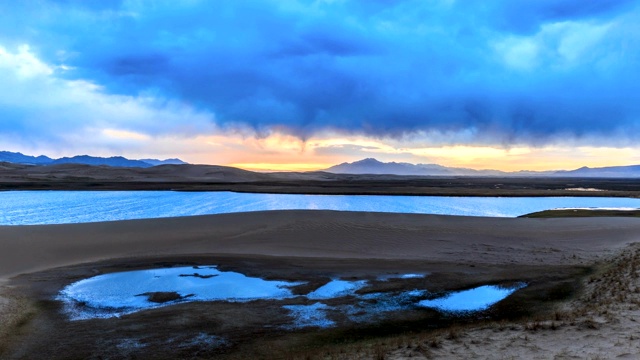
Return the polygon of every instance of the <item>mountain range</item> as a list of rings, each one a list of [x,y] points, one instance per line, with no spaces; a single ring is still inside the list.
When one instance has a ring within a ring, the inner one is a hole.
[[[164,160],[152,159],[131,160],[121,156],[107,157],[97,157],[86,155],[81,155],[70,157],[66,157],[55,159],[42,155],[36,157],[16,152],[0,151],[0,162],[4,162],[33,165],[79,164],[99,166],[103,165],[115,167],[130,167],[145,168],[160,165],[171,164],[175,165],[180,164],[185,164],[187,163],[179,159],[168,159]]]
[[[573,170],[543,171],[526,171],[508,172],[496,170],[477,170],[468,168],[448,167],[436,164],[414,164],[399,162],[382,162],[372,158],[368,158],[356,162],[339,164],[324,170],[331,173],[354,174],[384,174],[405,175],[428,176],[518,176],[529,177],[533,176],[548,177],[608,177],[629,178],[640,177],[640,165],[604,167],[595,168],[583,167]]]
[[[618,166],[593,168],[583,167],[572,170],[542,171],[524,171],[508,172],[497,170],[480,170],[456,167],[448,167],[436,164],[414,164],[402,162],[382,162],[372,158],[367,158],[356,162],[338,164],[322,171],[330,173],[341,174],[397,175],[430,176],[454,176],[539,177],[582,177],[605,178],[640,178],[640,165]],[[188,163],[176,158],[162,160],[154,159],[128,159],[121,156],[107,157],[109,158],[84,155],[54,159],[43,155],[37,156],[24,155],[18,152],[0,151],[0,162],[5,162],[18,164],[37,165],[80,164],[98,166],[104,165],[114,167],[147,168],[159,165],[180,165]]]

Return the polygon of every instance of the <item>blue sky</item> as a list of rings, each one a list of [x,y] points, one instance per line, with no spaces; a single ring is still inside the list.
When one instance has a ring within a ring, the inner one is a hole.
[[[0,4],[0,109],[2,114],[0,140],[11,150],[52,153],[90,153],[136,156],[181,156],[196,162],[243,164],[329,163],[374,156],[386,160],[441,163],[479,167],[511,168],[519,161],[522,168],[541,168],[545,157],[560,157],[593,164],[640,161],[636,156],[640,126],[640,4],[636,1],[573,0],[495,0],[297,1],[293,0],[235,1],[135,1],[25,0]],[[467,154],[495,151],[505,156],[475,160]]]

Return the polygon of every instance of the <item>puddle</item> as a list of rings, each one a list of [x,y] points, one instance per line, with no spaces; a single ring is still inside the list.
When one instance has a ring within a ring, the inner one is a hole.
[[[418,278],[422,278],[425,276],[421,274],[404,274],[399,277],[399,278],[403,279]]]
[[[283,305],[294,319],[293,324],[284,328],[325,327],[336,326],[335,322],[327,318],[327,311],[335,312],[343,315],[352,322],[371,322],[391,312],[410,310],[422,307],[432,308],[445,312],[468,312],[484,310],[527,285],[523,283],[513,287],[485,286],[449,294],[440,298],[425,300],[429,295],[428,291],[418,289],[401,292],[383,292],[358,295],[357,291],[369,285],[366,280],[346,280],[334,279],[308,294],[294,295],[290,289],[305,282],[273,281],[244,275],[240,273],[219,271],[215,266],[194,266],[143,270],[105,274],[82,280],[69,285],[60,292],[56,299],[64,302],[64,310],[71,320],[117,317],[142,310],[195,301],[213,301],[244,302],[261,299],[278,300],[299,297],[316,301],[309,305]],[[392,274],[377,279],[410,279],[426,276],[423,274]],[[325,301],[348,296],[354,297],[341,305],[329,306]],[[207,338],[213,343],[220,345],[220,338]],[[204,338],[190,339],[202,342]]]
[[[423,278],[425,277],[429,274],[423,274],[410,273],[406,274],[388,274],[377,277],[377,280],[382,281],[386,281],[392,279],[404,279]]]
[[[349,319],[354,322],[370,322],[385,315],[386,313],[414,309],[417,303],[429,293],[423,290],[412,290],[399,293],[373,293],[364,295],[359,297],[360,301],[356,304],[346,306],[342,312],[346,314]]]
[[[452,293],[446,296],[430,300],[423,300],[418,303],[419,306],[434,308],[441,311],[450,312],[462,312],[479,311],[487,309],[492,305],[502,300],[517,290],[523,288],[526,284],[521,284],[517,286],[509,288],[489,285],[483,286],[468,290]]]
[[[306,296],[310,299],[328,299],[351,295],[354,295],[357,290],[363,287],[368,283],[364,280],[354,281],[349,281],[335,279],[312,292]]]
[[[293,297],[290,287],[300,285],[300,282],[272,281],[251,277],[235,272],[220,272],[214,265],[205,267],[179,267],[114,273],[101,275],[79,281],[64,288],[56,298],[65,303],[65,309],[72,320],[115,317],[141,310],[188,301],[248,301],[260,299],[281,299]]]
[[[282,307],[290,311],[290,315],[295,319],[293,324],[284,328],[288,329],[310,327],[318,327],[325,328],[334,326],[335,322],[327,318],[325,310],[330,310],[334,308],[319,302],[311,305],[287,305]]]

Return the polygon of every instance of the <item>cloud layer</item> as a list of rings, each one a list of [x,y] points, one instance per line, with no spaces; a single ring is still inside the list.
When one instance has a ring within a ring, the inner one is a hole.
[[[120,128],[152,134],[180,131],[207,131],[206,120],[220,127],[251,126],[259,135],[276,129],[305,139],[326,130],[377,137],[401,137],[416,133],[457,133],[449,142],[506,145],[517,143],[538,145],[570,138],[598,138],[601,142],[634,143],[640,130],[640,9],[635,1],[563,0],[514,1],[480,0],[311,1],[295,0],[231,1],[109,1],[51,0],[45,1],[4,2],[0,7],[3,18],[0,28],[0,77],[4,60],[4,81],[12,75],[13,87],[26,89],[21,96],[5,88],[0,95],[16,95],[1,103],[4,114],[2,133],[40,130],[44,134],[70,126],[104,126],[94,114],[99,113],[104,123],[116,122]],[[64,97],[62,115],[39,127],[29,123],[48,121],[32,113],[48,97],[52,103],[59,96]],[[32,56],[32,64],[20,70],[9,57]],[[51,95],[53,85],[71,95]],[[81,98],[88,94],[103,99]]]

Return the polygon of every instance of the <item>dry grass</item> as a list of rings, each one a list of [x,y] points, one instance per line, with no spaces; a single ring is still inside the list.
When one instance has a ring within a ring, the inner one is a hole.
[[[7,287],[0,287],[0,359],[8,350],[8,344],[13,343],[12,339],[27,331],[30,322],[36,314],[36,307],[30,300],[13,292],[11,288]]]
[[[625,317],[633,324],[633,314],[640,314],[640,244],[634,244],[616,256],[598,264],[594,273],[584,280],[583,290],[577,298],[557,304],[554,310],[534,317],[513,321],[491,321],[466,325],[462,324],[447,328],[370,340],[344,345],[334,349],[325,350],[322,354],[310,353],[300,357],[294,356],[290,359],[413,359],[458,358],[511,359],[530,357],[559,359],[568,358],[603,359],[615,355],[636,354],[638,337],[632,327],[625,332]],[[618,333],[625,333],[623,337],[613,338]],[[614,345],[615,351],[605,350]]]

